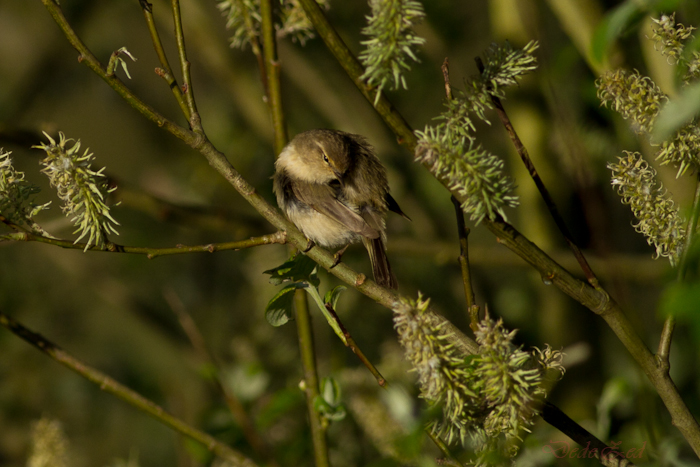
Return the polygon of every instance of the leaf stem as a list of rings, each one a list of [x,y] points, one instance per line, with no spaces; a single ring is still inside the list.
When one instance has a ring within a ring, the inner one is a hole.
[[[333,317],[317,290],[312,284],[308,284],[305,289],[312,298],[318,307],[322,312],[328,323],[331,327],[337,336],[340,338],[344,345],[348,345],[345,334],[339,325],[339,321]]]

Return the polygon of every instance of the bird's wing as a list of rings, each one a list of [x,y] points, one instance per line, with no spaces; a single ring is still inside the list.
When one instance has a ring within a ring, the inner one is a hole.
[[[357,213],[341,202],[336,197],[336,193],[334,188],[328,185],[303,183],[295,182],[292,188],[294,193],[297,198],[317,211],[331,218],[345,226],[350,230],[371,239],[380,237],[379,231],[373,228]]]
[[[411,221],[411,218],[403,212],[394,198],[388,193],[386,193],[385,200],[387,204],[387,208],[391,211],[392,211],[400,215],[406,219],[410,221]]]

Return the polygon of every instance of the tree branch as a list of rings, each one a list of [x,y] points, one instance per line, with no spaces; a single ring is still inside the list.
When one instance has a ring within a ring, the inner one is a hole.
[[[375,378],[379,386],[386,388],[387,386],[387,382],[371,361],[366,357],[342,323],[333,307],[329,303],[325,303],[325,307],[334,319],[342,333],[345,339],[344,343],[360,360]]]
[[[53,359],[77,373],[96,385],[105,392],[112,394],[178,432],[200,443],[213,453],[235,466],[248,467],[255,467],[256,463],[209,435],[197,429],[168,413],[161,407],[106,375],[80,361],[40,335],[30,330],[0,311],[0,324]]]
[[[234,250],[239,250],[257,246],[272,244],[286,244],[286,233],[282,231],[271,234],[239,241],[209,244],[193,246],[179,245],[169,248],[157,248],[125,246],[109,242],[102,247],[91,245],[86,249],[86,243],[75,243],[71,241],[45,237],[24,231],[0,235],[0,240],[21,241],[31,241],[53,245],[68,249],[74,249],[86,251],[93,251],[147,255],[149,260],[161,256],[201,252],[213,253],[217,251]]]
[[[297,330],[303,370],[303,388],[307,401],[307,410],[309,418],[316,467],[329,467],[328,448],[326,440],[326,431],[316,410],[314,402],[316,398],[320,397],[319,386],[319,380],[317,372],[315,349],[307,296],[305,292],[295,294],[295,303]]]
[[[276,154],[279,154],[286,145],[288,140],[286,124],[283,111],[280,80],[280,64],[277,55],[277,50],[273,17],[272,4],[271,0],[262,0],[260,3],[261,8],[262,30],[263,48],[265,71],[268,80],[267,95],[275,137],[274,146]]]
[[[197,132],[201,131],[201,124],[194,97],[190,69],[190,64],[187,58],[184,35],[182,24],[180,4],[179,0],[172,0],[172,6],[175,34],[181,70],[183,77],[183,89],[187,107],[187,111],[185,115],[188,119],[191,129]]]
[[[515,130],[500,100],[497,96],[490,94],[491,100],[514,146],[535,184],[544,202],[554,221],[580,265],[589,283],[594,287],[598,287],[599,282],[596,276],[582,252],[575,242],[566,224],[561,216],[555,203],[548,191],[537,171],[531,159],[527,150],[520,139]],[[482,60],[477,56],[476,63],[480,73],[483,73],[484,67]]]
[[[140,5],[144,15],[154,47],[162,68],[163,69],[155,72],[165,79],[184,115],[189,121],[190,115],[190,111],[184,99],[181,88],[178,84],[168,60],[159,34],[155,23],[152,11],[152,4],[145,0],[139,0]]]

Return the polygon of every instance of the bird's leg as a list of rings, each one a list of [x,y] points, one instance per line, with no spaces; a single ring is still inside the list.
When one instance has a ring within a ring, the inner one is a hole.
[[[335,253],[334,256],[334,262],[331,266],[330,269],[332,269],[338,265],[341,261],[343,255],[349,246],[351,244],[348,244],[340,250]]]
[[[315,242],[313,240],[309,239],[307,239],[307,243],[306,247],[302,250],[303,253],[307,253],[309,251],[315,246]]]

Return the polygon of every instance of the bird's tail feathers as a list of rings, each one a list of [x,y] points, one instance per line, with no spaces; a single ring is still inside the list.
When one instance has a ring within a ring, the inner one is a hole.
[[[391,269],[386,252],[385,245],[383,239],[381,237],[373,239],[364,238],[364,243],[369,253],[370,259],[372,266],[374,278],[378,285],[394,290],[398,289],[398,283],[396,278]]]

